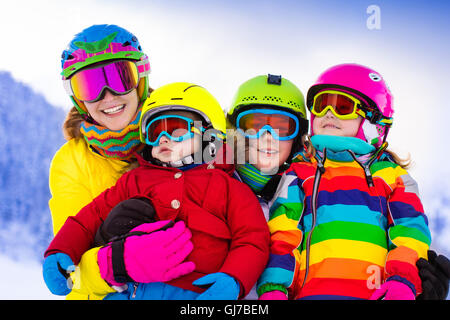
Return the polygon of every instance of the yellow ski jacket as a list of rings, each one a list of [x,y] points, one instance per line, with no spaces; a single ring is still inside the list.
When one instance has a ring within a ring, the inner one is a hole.
[[[76,138],[68,141],[57,151],[50,165],[49,184],[52,198],[48,201],[52,217],[54,235],[58,232],[68,217],[76,215],[81,209],[106,189],[114,185],[119,178],[126,170],[128,163],[121,160],[106,158],[92,151],[83,138]],[[97,254],[98,248],[94,248],[85,253],[75,272],[71,275],[74,285],[72,291],[66,299],[101,299],[107,294],[115,291],[101,278],[97,262]]]

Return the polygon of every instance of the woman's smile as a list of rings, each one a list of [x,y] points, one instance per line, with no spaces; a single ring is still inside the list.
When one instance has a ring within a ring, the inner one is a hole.
[[[123,104],[121,105],[115,106],[105,109],[104,109],[100,111],[108,115],[116,115],[124,110],[126,106],[127,105]]]

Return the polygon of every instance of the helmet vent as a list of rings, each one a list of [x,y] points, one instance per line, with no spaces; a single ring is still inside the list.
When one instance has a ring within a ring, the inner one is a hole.
[[[248,96],[241,99],[244,101],[248,101],[259,100],[255,97],[257,96]]]
[[[292,101],[289,101],[288,104],[289,105],[293,107],[300,108],[302,107],[299,105],[299,104]]]
[[[263,100],[275,102],[279,102],[281,103],[283,102],[281,98],[272,96],[264,96]]]
[[[62,54],[61,58],[63,59],[70,60],[74,59],[75,57],[71,54],[67,53],[69,52],[64,51]]]

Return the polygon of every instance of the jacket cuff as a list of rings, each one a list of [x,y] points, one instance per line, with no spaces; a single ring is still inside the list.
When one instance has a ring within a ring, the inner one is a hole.
[[[416,293],[419,294],[422,292],[422,284],[416,264],[418,257],[417,253],[411,249],[406,247],[398,247],[388,253],[385,269],[386,279],[397,276],[406,280],[413,286]]]
[[[101,277],[99,267],[97,262],[97,258],[99,247],[88,250],[83,256],[78,266],[79,267],[77,274],[73,273],[71,274],[74,285],[74,289],[79,293],[85,295],[103,297],[109,293],[117,292],[112,288],[111,288],[105,280]]]
[[[395,275],[386,279],[386,282],[391,281],[395,281],[400,282],[408,286],[412,291],[415,297],[416,295],[417,297],[417,293],[414,284],[407,280],[407,279],[397,275]]]
[[[285,286],[281,284],[267,283],[266,283],[257,288],[257,292],[258,296],[260,296],[265,293],[267,292],[274,291],[279,291],[284,292],[287,296],[288,294],[288,292]]]

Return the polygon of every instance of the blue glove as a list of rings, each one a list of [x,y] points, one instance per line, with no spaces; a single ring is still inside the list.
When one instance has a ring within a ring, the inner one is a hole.
[[[44,280],[47,286],[52,293],[56,295],[66,295],[71,292],[72,284],[68,273],[75,271],[75,266],[70,257],[63,253],[57,253],[49,256],[44,260],[43,269],[43,274]]]
[[[237,281],[232,277],[224,273],[213,273],[205,276],[194,281],[193,284],[200,287],[209,286],[209,288],[197,297],[197,300],[237,300],[240,292],[240,287]]]

